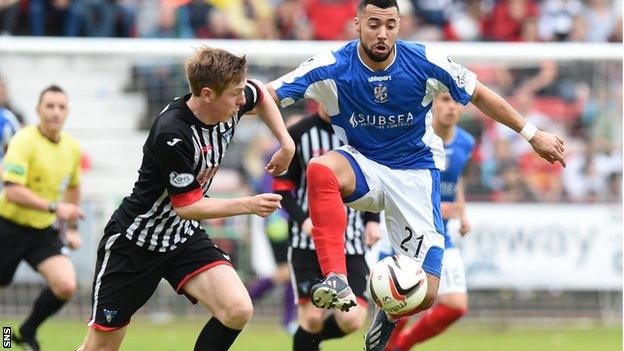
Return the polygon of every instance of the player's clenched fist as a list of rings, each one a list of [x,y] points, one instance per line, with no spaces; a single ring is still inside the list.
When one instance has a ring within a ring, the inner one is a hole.
[[[251,212],[260,216],[263,217],[269,216],[271,214],[276,210],[281,207],[280,201],[283,197],[281,195],[269,193],[264,193],[255,196],[251,198]]]
[[[291,138],[288,138],[288,142],[275,152],[272,157],[270,161],[265,168],[268,173],[274,176],[278,176],[286,171],[291,161],[295,151],[294,143]]]
[[[76,221],[83,218],[84,214],[82,210],[76,204],[62,202],[57,205],[56,213],[59,219],[63,221],[75,222]]]

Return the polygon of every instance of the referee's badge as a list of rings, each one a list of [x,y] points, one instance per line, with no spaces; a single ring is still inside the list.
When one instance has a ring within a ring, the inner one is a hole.
[[[374,93],[375,101],[378,103],[384,103],[389,100],[388,99],[388,91],[387,86],[383,85],[384,84],[380,84],[374,87]]]

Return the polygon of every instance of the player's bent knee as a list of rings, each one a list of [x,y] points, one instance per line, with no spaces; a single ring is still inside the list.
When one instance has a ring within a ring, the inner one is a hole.
[[[349,334],[354,332],[362,328],[364,324],[366,316],[365,314],[353,314],[346,317],[347,318],[341,319],[338,323],[340,328],[344,333]]]
[[[250,301],[243,302],[239,301],[239,303],[233,304],[225,308],[222,314],[222,318],[220,318],[221,323],[230,328],[240,330],[244,327],[251,318],[253,314],[253,307]]]
[[[51,285],[50,288],[55,297],[61,300],[65,301],[69,300],[73,296],[76,291],[77,286],[75,281],[65,281],[57,283]]]
[[[338,154],[334,152],[331,152],[324,155],[312,158],[309,162],[307,171],[309,172],[311,165],[313,169],[315,166],[320,166],[328,168],[335,173],[341,173],[337,172],[342,168],[340,167],[348,166],[348,161]]]
[[[302,316],[300,319],[300,323],[302,328],[308,332],[312,333],[316,333],[320,332],[323,326],[324,320],[322,314],[312,313]]]

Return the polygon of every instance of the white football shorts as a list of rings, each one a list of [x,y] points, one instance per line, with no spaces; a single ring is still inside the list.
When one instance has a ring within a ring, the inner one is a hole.
[[[466,283],[466,279],[464,265],[459,248],[454,247],[445,249],[442,265],[442,273],[438,292],[438,296],[451,293],[467,293]]]
[[[350,163],[356,176],[356,190],[343,200],[347,206],[363,211],[378,212],[385,210],[386,225],[392,246],[396,253],[408,255],[415,258],[427,273],[440,277],[444,249],[443,222],[440,210],[440,171],[433,169],[401,170],[391,169],[367,158],[351,146],[346,145],[334,150],[344,156]]]

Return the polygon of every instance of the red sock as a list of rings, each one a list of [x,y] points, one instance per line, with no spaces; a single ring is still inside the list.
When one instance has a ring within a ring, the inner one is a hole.
[[[411,327],[400,334],[397,341],[396,346],[399,350],[408,350],[414,345],[428,339],[441,333],[450,325],[466,314],[467,311],[463,309],[458,309],[441,304],[438,304],[427,310]]]
[[[346,214],[342,200],[339,183],[333,171],[329,168],[312,162],[307,168],[308,196],[308,201],[310,217],[313,224],[312,235],[321,269],[324,276],[332,272],[346,275],[346,266],[344,250],[344,233],[346,229],[347,221]]]

